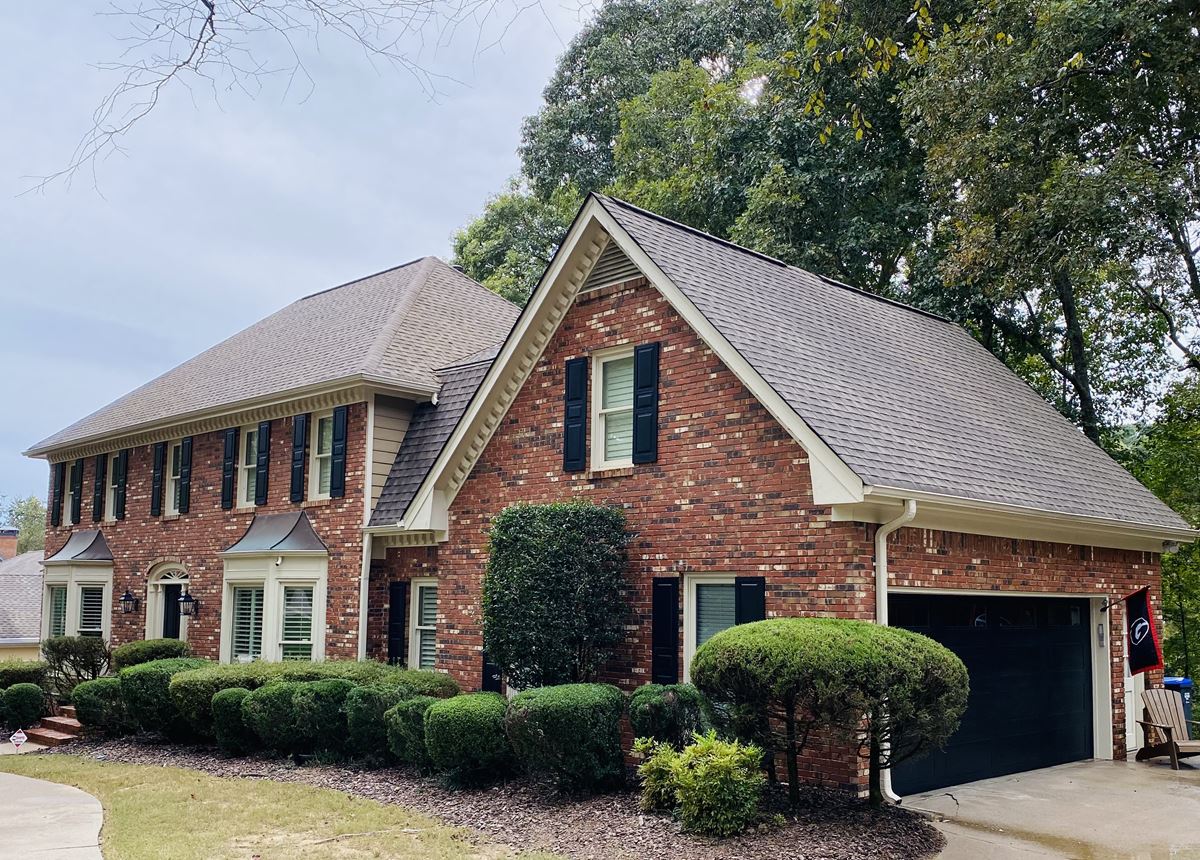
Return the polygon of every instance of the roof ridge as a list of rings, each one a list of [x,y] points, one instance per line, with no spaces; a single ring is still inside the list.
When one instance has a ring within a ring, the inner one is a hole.
[[[949,318],[913,305],[856,287],[828,276],[807,270],[776,258],[643,208],[619,198],[592,192],[601,201],[608,201],[718,244],[763,260],[790,270],[801,272],[836,287],[956,326]]]
[[[294,300],[291,304],[295,304],[346,287],[419,263],[429,259],[427,255],[366,275],[359,277],[343,283],[308,294]]]
[[[362,370],[369,371],[376,369],[391,345],[409,311],[427,284],[430,270],[437,258],[427,256],[411,262],[420,264],[421,268],[415,276],[415,283],[409,284],[402,298],[381,328],[365,358]]]

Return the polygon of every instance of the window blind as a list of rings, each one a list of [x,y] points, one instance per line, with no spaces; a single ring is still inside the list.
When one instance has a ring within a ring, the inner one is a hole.
[[[418,593],[417,623],[414,637],[417,643],[418,667],[424,669],[433,669],[436,663],[436,630],[438,589],[436,585],[419,586]]]
[[[317,427],[316,453],[318,476],[318,485],[317,490],[320,495],[329,495],[331,486],[332,468],[333,416],[327,416],[319,419]]]
[[[232,641],[232,654],[234,661],[247,662],[261,657],[262,645],[263,587],[240,587],[234,589],[234,611]]]
[[[313,588],[309,586],[285,586],[283,590],[283,621],[281,643],[281,657],[285,660],[311,660],[312,653]]]
[[[67,590],[65,586],[50,587],[50,595],[49,636],[61,636],[66,634],[66,620]]]
[[[696,646],[701,645],[717,633],[736,624],[736,600],[734,584],[710,584],[696,584]]]
[[[604,414],[604,460],[609,461],[627,460],[632,457],[633,428],[634,359],[630,357],[605,362],[602,367],[601,407]]]
[[[90,636],[97,637],[103,635],[103,613],[104,589],[100,586],[88,586],[80,588],[80,615],[78,632],[80,636]]]

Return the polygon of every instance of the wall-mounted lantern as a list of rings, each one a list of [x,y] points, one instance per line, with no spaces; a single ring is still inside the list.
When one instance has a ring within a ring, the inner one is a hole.
[[[123,613],[129,614],[137,611],[140,602],[138,598],[127,589],[120,599],[119,602]]]
[[[191,596],[189,592],[185,592],[179,599],[179,608],[181,616],[190,618],[198,616],[200,606],[200,602]]]

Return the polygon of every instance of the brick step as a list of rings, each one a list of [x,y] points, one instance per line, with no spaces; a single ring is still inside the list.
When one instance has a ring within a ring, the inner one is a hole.
[[[44,746],[60,746],[76,739],[75,735],[70,734],[57,730],[38,726],[29,729],[25,732],[29,741]]]
[[[77,717],[75,705],[63,705],[59,707],[60,715],[74,719]]]
[[[82,730],[82,725],[78,720],[71,716],[52,716],[45,717],[40,721],[39,728],[44,728],[56,730],[74,736],[78,736]]]

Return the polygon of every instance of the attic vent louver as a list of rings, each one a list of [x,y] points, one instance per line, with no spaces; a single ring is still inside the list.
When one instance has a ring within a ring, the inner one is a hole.
[[[598,259],[583,286],[582,291],[592,290],[638,277],[641,273],[637,267],[624,253],[615,241],[609,243]]]

